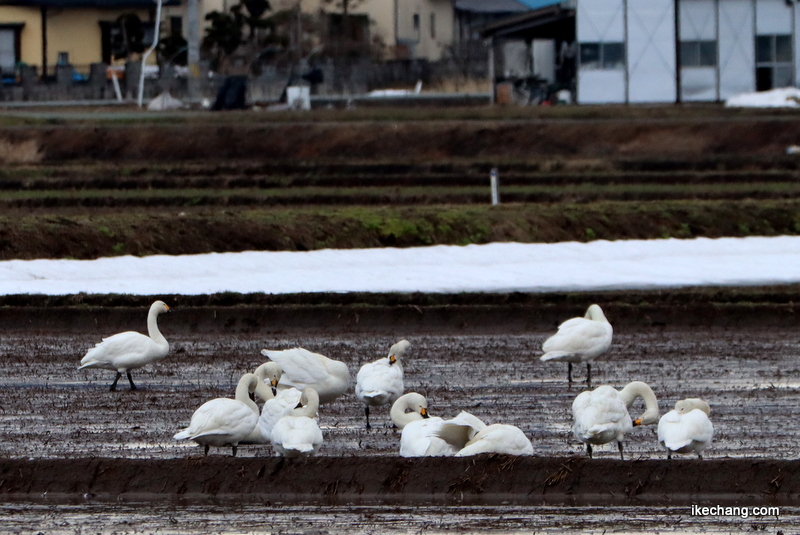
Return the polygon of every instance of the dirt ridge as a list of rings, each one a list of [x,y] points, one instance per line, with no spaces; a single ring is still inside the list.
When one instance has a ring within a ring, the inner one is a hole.
[[[495,503],[500,500],[515,503],[567,503],[662,504],[745,503],[749,506],[792,503],[800,493],[800,461],[737,459],[705,460],[645,460],[641,461],[591,460],[580,457],[518,457],[490,454],[471,458],[328,457],[289,460],[281,458],[238,458],[218,456],[160,460],[108,459],[37,460],[9,459],[0,461],[0,496],[18,496],[44,494],[122,499],[127,495],[161,500],[165,495],[192,497],[248,497],[253,500],[305,500],[330,502],[359,500],[412,503],[443,502]]]

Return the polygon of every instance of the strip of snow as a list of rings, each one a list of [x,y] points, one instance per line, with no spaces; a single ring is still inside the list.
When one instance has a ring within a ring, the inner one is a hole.
[[[32,294],[119,293],[141,295],[175,294],[192,295],[231,291],[243,293],[362,292],[538,292],[673,288],[691,286],[788,284],[800,282],[800,237],[753,237],[745,238],[571,242],[546,244],[495,243],[483,245],[292,252],[250,252],[178,256],[158,255],[143,257],[124,256],[91,260],[16,260],[0,262],[0,294]]]
[[[793,87],[786,87],[765,91],[750,93],[745,93],[733,96],[727,99],[725,103],[725,107],[754,107],[769,108],[788,107],[795,108],[800,106],[800,89]]]

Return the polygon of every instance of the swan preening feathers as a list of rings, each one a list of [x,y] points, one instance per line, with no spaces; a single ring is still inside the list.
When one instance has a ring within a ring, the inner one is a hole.
[[[119,333],[104,339],[88,351],[82,359],[79,369],[92,368],[98,368],[112,370],[117,372],[116,377],[109,390],[115,391],[123,372],[127,374],[131,389],[136,390],[131,374],[131,370],[140,368],[151,362],[164,358],[169,353],[169,344],[158,329],[157,318],[160,314],[171,311],[169,307],[162,301],[156,301],[151,305],[147,318],[148,336],[132,331]]]
[[[572,363],[587,363],[587,385],[591,389],[591,362],[609,349],[612,341],[613,330],[602,310],[597,304],[589,306],[584,317],[578,317],[567,320],[560,325],[556,334],[547,339],[543,344],[542,348],[545,353],[539,358],[544,361],[568,362],[568,384],[572,385]]]
[[[323,442],[323,436],[315,418],[319,407],[319,395],[311,388],[305,388],[302,394],[299,406],[278,420],[272,430],[271,435],[271,441],[275,450],[276,454],[286,457],[304,457],[316,454]]]
[[[210,446],[220,447],[231,446],[233,451],[233,456],[236,456],[238,444],[249,437],[258,423],[259,418],[258,405],[250,398],[250,394],[255,394],[263,399],[271,393],[270,389],[254,374],[246,374],[239,380],[236,390],[235,399],[223,398],[212,399],[199,407],[192,416],[190,424],[187,428],[175,434],[174,439],[179,440],[190,439],[204,446],[204,452],[207,456]]]
[[[391,407],[390,415],[395,425],[401,430],[400,449],[400,455],[404,457],[449,456],[456,454],[457,448],[434,435],[443,423],[442,418],[429,416],[427,409],[428,404],[425,397],[417,393],[408,393],[398,398]]]
[[[598,445],[616,441],[622,459],[624,459],[623,442],[625,436],[634,426],[654,424],[658,421],[659,411],[656,397],[649,385],[636,380],[619,391],[610,386],[601,386],[594,390],[583,392],[575,398],[572,407],[574,421],[573,430],[574,436],[585,444],[588,456],[592,457],[592,445]],[[628,411],[637,398],[642,398],[647,406],[645,411],[637,420],[632,420]]]
[[[313,388],[318,395],[320,404],[330,403],[345,393],[349,387],[350,381],[349,369],[345,363],[333,360],[299,347],[280,351],[263,349],[261,353],[279,365],[283,373],[278,388],[285,388],[294,387],[301,391],[307,388]]]
[[[516,455],[529,455],[534,452],[531,443],[521,430],[514,426],[502,424],[487,425],[478,418],[468,412],[462,412],[454,418],[446,421],[438,417],[431,417],[427,411],[427,399],[419,393],[409,393],[400,397],[392,406],[391,415],[394,422],[402,431],[400,446],[400,455],[406,457],[439,456],[469,456],[484,453],[498,453]]]
[[[517,426],[503,424],[496,424],[488,425],[470,413],[463,411],[453,419],[443,422],[434,435],[456,448],[455,456],[468,456],[486,453],[496,453],[514,455],[533,455],[533,448],[531,442]]]
[[[713,439],[714,428],[709,418],[711,410],[707,402],[697,398],[681,400],[677,402],[674,409],[660,418],[658,425],[658,441],[666,450],[668,459],[670,459],[673,453],[684,454],[696,453],[701,460],[703,452]]]
[[[370,429],[369,417],[371,405],[375,407],[394,403],[404,392],[403,370],[401,358],[411,345],[407,340],[401,340],[392,346],[387,357],[363,365],[357,375],[355,391],[356,396],[365,404],[366,428]]]

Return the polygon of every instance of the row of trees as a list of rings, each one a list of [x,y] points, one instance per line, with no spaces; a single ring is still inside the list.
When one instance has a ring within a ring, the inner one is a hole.
[[[331,8],[324,14],[308,15],[294,9],[273,11],[268,0],[241,0],[227,12],[214,11],[206,15],[207,25],[202,42],[202,53],[215,70],[222,67],[226,59],[234,55],[247,58],[255,70],[260,64],[272,62],[292,62],[313,54],[337,57],[348,56],[382,55],[383,44],[369,37],[367,16],[354,16],[351,11],[367,0],[322,0]],[[144,52],[145,47],[145,26],[135,14],[121,16],[117,21],[111,44],[113,54],[117,59]],[[187,41],[176,28],[167,28],[160,38],[158,51],[160,63],[186,64]]]

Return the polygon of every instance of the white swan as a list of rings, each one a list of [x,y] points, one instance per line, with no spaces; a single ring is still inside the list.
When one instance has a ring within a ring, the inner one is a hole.
[[[408,340],[401,340],[391,347],[388,356],[362,366],[357,375],[355,391],[356,395],[365,405],[366,429],[371,428],[369,421],[370,406],[380,406],[393,403],[404,393],[404,378],[401,357],[410,346]]]
[[[262,408],[258,424],[246,442],[259,443],[267,443],[271,441],[271,431],[279,419],[288,414],[300,403],[302,392],[293,387],[275,391],[282,375],[282,370],[276,362],[268,362],[258,367],[254,372],[257,377],[272,387],[268,396]]]
[[[253,393],[263,398],[269,395],[269,388],[253,374],[246,374],[239,380],[236,390],[235,399],[223,398],[212,399],[199,407],[192,416],[189,426],[174,435],[174,439],[178,440],[191,439],[198,443],[204,445],[204,455],[208,454],[210,446],[220,447],[231,446],[235,457],[238,444],[246,439],[257,425],[259,416],[258,407],[255,402],[251,400],[249,394]]]
[[[395,425],[402,430],[400,445],[400,455],[404,457],[445,456],[452,456],[457,452],[456,448],[438,437],[434,436],[443,422],[442,418],[436,417],[430,417],[427,411],[427,400],[419,393],[408,393],[397,399],[392,406],[390,414]]]
[[[617,440],[621,458],[624,459],[622,442],[626,433],[634,426],[652,424],[658,421],[659,411],[656,397],[649,385],[636,380],[619,391],[610,386],[601,386],[593,391],[586,391],[576,397],[572,406],[574,420],[573,431],[575,437],[586,444],[587,455],[592,456],[592,445],[604,444]],[[637,420],[632,421],[628,410],[636,399],[640,397],[645,401],[646,411]]]
[[[316,454],[323,443],[323,436],[315,418],[319,405],[319,398],[316,392],[311,388],[305,388],[302,394],[301,401],[302,406],[295,409],[287,415],[280,418],[273,428],[271,434],[271,441],[277,454],[286,457],[304,457]]]
[[[302,348],[294,348],[289,350],[278,351],[263,349],[260,353],[279,364],[283,372],[278,388],[294,387],[300,390],[307,388],[312,388],[318,393],[320,405],[331,402],[346,392],[350,383],[350,375],[346,364],[328,358],[320,354],[314,353]]]
[[[599,305],[593,304],[588,307],[585,317],[576,317],[563,322],[558,328],[558,332],[544,342],[542,348],[546,353],[539,358],[544,361],[568,362],[568,384],[572,385],[572,364],[585,362],[587,366],[587,385],[591,389],[591,362],[609,349],[612,341],[613,329]]]
[[[675,404],[675,409],[666,414],[659,420],[658,429],[658,441],[666,449],[668,460],[675,453],[683,454],[696,453],[701,460],[704,449],[711,444],[714,428],[709,418],[711,410],[707,402],[697,398],[692,398],[679,401]]]
[[[435,435],[456,448],[455,456],[469,456],[484,453],[497,453],[515,455],[533,455],[533,448],[531,442],[518,427],[506,424],[497,424],[487,425],[478,418],[468,412],[462,411],[458,416],[442,423]]]
[[[137,389],[130,372],[165,357],[169,351],[169,344],[158,329],[157,316],[171,310],[163,301],[155,301],[150,307],[147,319],[148,336],[131,331],[116,334],[107,338],[90,349],[82,359],[79,369],[92,368],[115,370],[117,375],[109,390],[115,391],[122,372],[126,372],[132,391]]]

